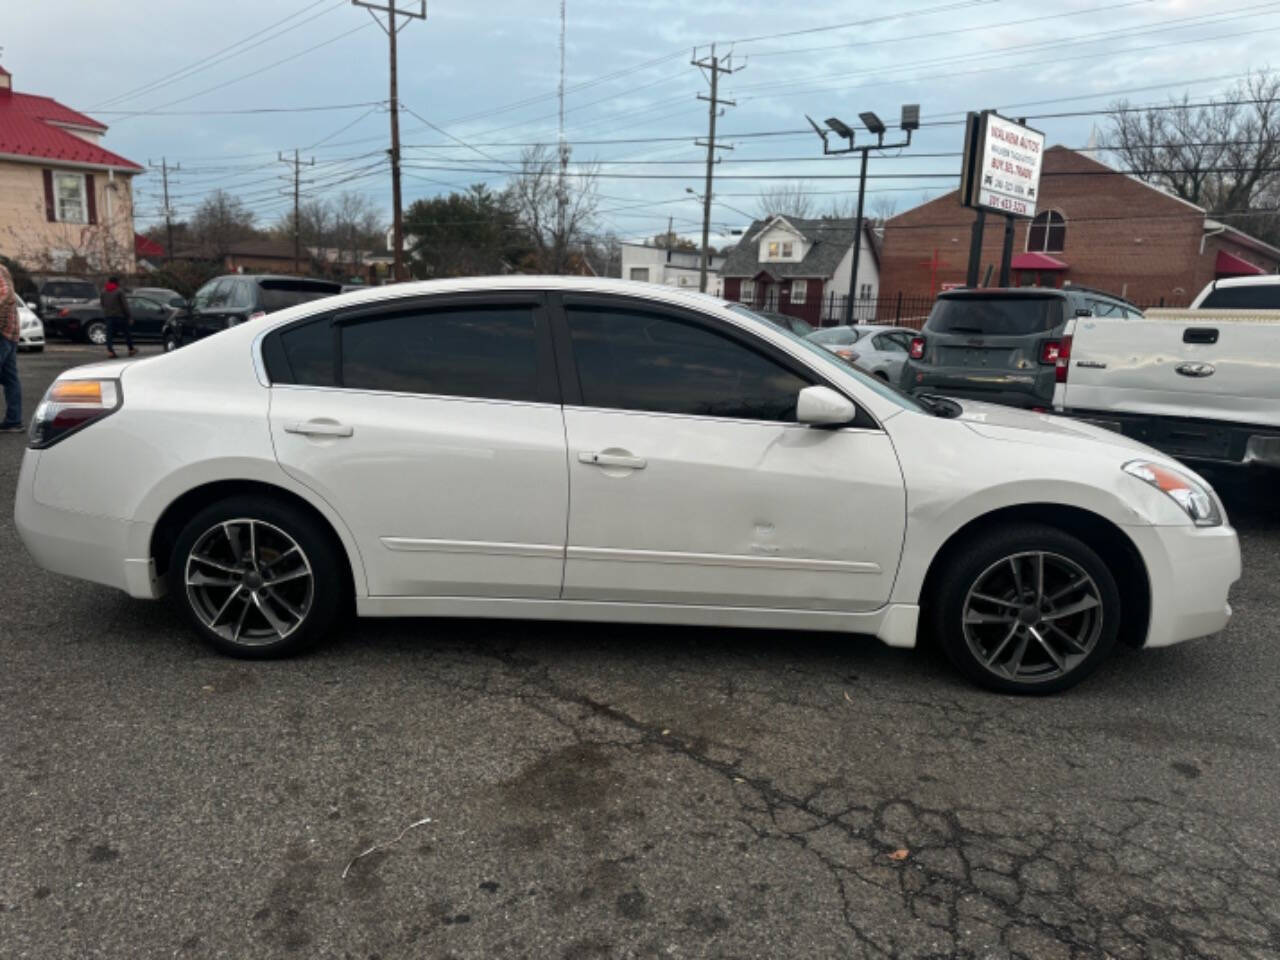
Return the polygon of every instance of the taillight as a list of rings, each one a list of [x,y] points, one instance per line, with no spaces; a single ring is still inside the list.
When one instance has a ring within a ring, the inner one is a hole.
[[[70,316],[70,312],[69,308],[63,308],[58,311],[58,316],[64,318]]]
[[[852,363],[857,361],[859,359],[859,355],[855,352],[847,348],[843,348],[836,351],[836,355],[843,359]]]
[[[1056,357],[1055,378],[1055,383],[1066,383],[1070,361],[1072,342],[1072,335],[1067,335],[1062,338]]]
[[[1041,364],[1049,365],[1057,363],[1061,348],[1061,342],[1057,340],[1047,340],[1042,343],[1042,349],[1040,359]]]
[[[924,337],[915,337],[911,339],[909,356],[912,359],[918,360],[924,357],[926,341]]]
[[[32,418],[29,436],[29,446],[34,449],[46,448],[120,408],[122,401],[121,387],[119,380],[57,380],[48,390]]]

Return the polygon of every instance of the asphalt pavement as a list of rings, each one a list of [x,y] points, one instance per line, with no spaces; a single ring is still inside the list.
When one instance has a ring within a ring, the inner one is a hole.
[[[1279,484],[1228,479],[1222,486],[1244,550],[1244,577],[1231,594],[1236,617],[1221,636],[1162,650],[1120,653],[1079,689],[1045,700],[993,695],[968,686],[931,654],[888,649],[869,639],[815,634],[491,621],[358,621],[314,653],[284,662],[235,662],[206,650],[169,607],[41,572],[19,544],[9,510],[25,438],[0,435],[0,956],[11,958],[229,957],[418,958],[806,957],[1257,958],[1280,956],[1280,521]],[[98,357],[98,349],[57,344],[19,360],[30,412],[57,370]]]

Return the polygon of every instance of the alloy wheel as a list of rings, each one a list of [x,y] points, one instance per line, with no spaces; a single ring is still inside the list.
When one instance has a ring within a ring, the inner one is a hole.
[[[107,331],[105,325],[97,323],[90,325],[86,330],[86,336],[89,341],[96,345],[102,345],[106,343],[107,337]]]
[[[310,561],[298,543],[279,527],[250,517],[220,521],[197,538],[187,556],[184,576],[189,603],[205,627],[230,643],[248,646],[261,646],[282,642],[306,621],[314,599],[315,579]]]
[[[1042,551],[1028,551],[1007,556],[988,567],[969,588],[963,607],[963,632],[970,652],[987,671],[1002,679],[1031,684],[1057,679],[1074,670],[1095,649],[1103,627],[1103,600],[1097,583],[1078,563],[1063,555]]]

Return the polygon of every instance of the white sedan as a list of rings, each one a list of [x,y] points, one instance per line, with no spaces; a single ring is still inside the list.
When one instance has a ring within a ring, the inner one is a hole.
[[[1049,692],[1069,687],[1094,670],[1118,640],[1154,647],[1215,633],[1229,621],[1228,589],[1241,573],[1237,538],[1209,484],[1168,457],[1097,427],[1006,408],[906,396],[742,308],[696,293],[596,279],[502,277],[397,285],[326,298],[235,326],[176,353],[70,369],[53,384],[36,412],[17,488],[16,522],[26,547],[45,568],[153,599],[169,593],[205,640],[232,656],[267,657],[299,650],[328,630],[351,603],[362,616],[475,616],[821,630],[870,635],[899,648],[932,634],[964,675],[998,691]]]
[[[19,326],[19,336],[18,347],[19,351],[43,352],[45,344],[45,336],[43,324],[35,313],[26,303],[19,299],[18,304]]]
[[[909,355],[911,340],[920,334],[917,329],[870,324],[859,324],[823,328],[808,334],[807,339],[822,346],[836,355],[887,382],[899,385],[904,365]]]

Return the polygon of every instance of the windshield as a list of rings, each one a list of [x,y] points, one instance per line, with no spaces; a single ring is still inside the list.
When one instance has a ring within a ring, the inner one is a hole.
[[[926,330],[935,333],[966,333],[993,336],[1013,336],[1047,332],[1064,323],[1063,298],[1054,296],[1037,297],[1033,296],[964,296],[960,297],[941,297],[937,300],[926,324]]]
[[[816,343],[836,345],[847,345],[855,343],[859,338],[859,332],[849,326],[839,326],[830,328],[820,329],[807,336],[809,340]]]
[[[831,352],[812,339],[800,336],[785,328],[777,326],[757,312],[741,304],[728,304],[729,308],[735,312],[760,321],[780,331],[805,349],[812,358],[817,358],[820,366],[853,376],[867,389],[905,409],[917,412],[928,412],[921,404],[909,395],[888,383],[836,358]]]

